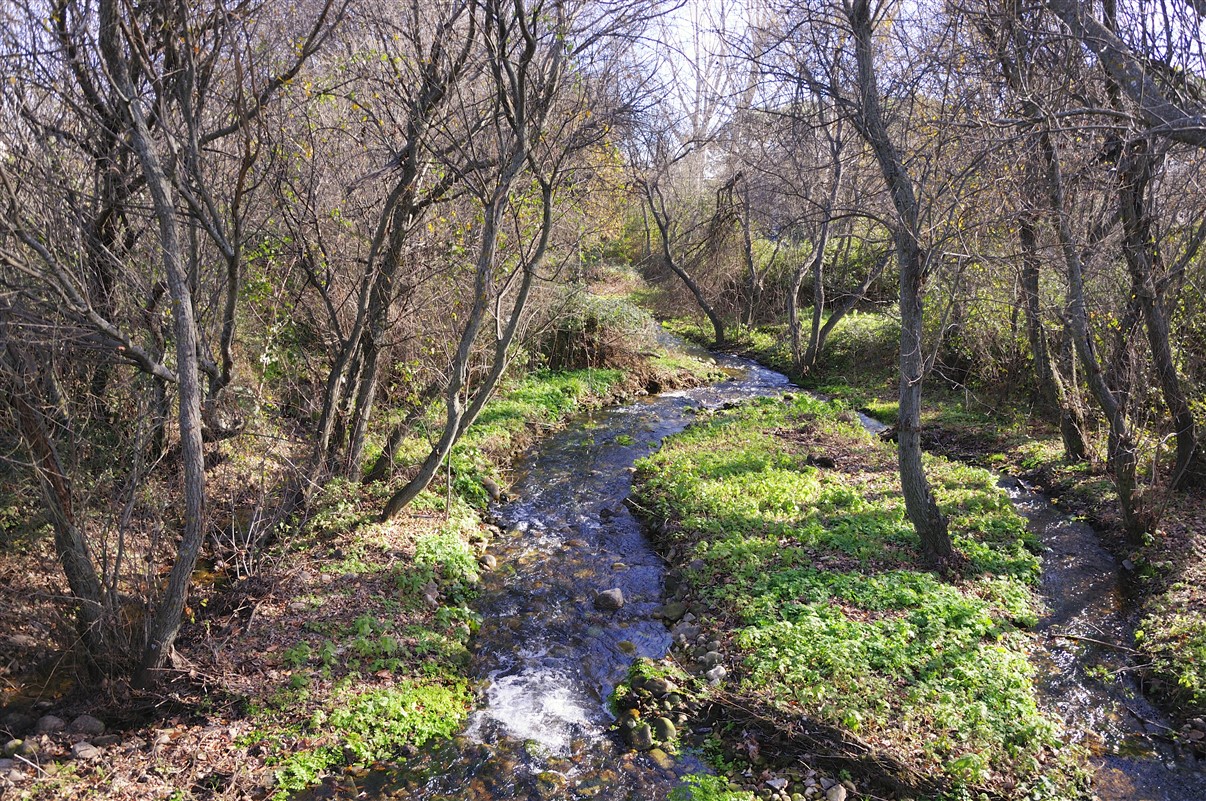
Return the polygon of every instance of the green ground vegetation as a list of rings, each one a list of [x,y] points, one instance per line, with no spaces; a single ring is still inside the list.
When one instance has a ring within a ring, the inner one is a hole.
[[[280,640],[271,646],[266,661],[279,680],[247,699],[252,728],[243,738],[244,745],[264,751],[280,798],[314,784],[335,769],[395,759],[433,738],[449,737],[459,729],[473,702],[466,644],[479,622],[471,606],[479,579],[478,553],[488,544],[490,532],[481,515],[490,498],[486,480],[502,483],[509,462],[517,452],[579,411],[612,402],[639,390],[619,369],[587,368],[567,371],[536,370],[506,382],[453,452],[451,493],[443,474],[400,518],[382,523],[377,515],[392,488],[386,483],[364,485],[343,480],[329,482],[303,532],[286,543],[280,558],[312,564],[292,585],[292,595],[275,627]],[[709,369],[701,362],[675,357],[673,376],[655,365],[646,369],[669,382],[690,382]],[[403,444],[401,459],[420,454],[427,441],[416,435]]]
[[[764,399],[714,415],[667,441],[661,451],[638,464],[635,501],[655,523],[665,548],[676,555],[693,592],[716,615],[711,624],[722,635],[731,672],[722,688],[785,717],[804,715],[854,737],[920,774],[942,774],[951,787],[990,788],[1021,799],[1045,785],[1070,798],[1075,755],[1060,745],[1058,726],[1039,711],[1027,655],[1040,608],[1034,590],[1040,571],[1036,544],[989,472],[938,458],[928,461],[937,496],[968,564],[958,580],[946,582],[924,569],[917,538],[905,518],[890,447],[871,439],[841,402],[827,403],[806,397]]]
[[[1142,543],[1129,542],[1120,535],[1117,494],[1105,471],[1104,430],[1096,431],[1097,450],[1090,461],[1065,460],[1057,426],[1037,409],[1029,379],[987,381],[973,373],[956,383],[933,374],[926,385],[922,438],[927,451],[1021,477],[1043,489],[1068,515],[1086,520],[1102,533],[1105,544],[1132,570],[1142,619],[1135,646],[1147,677],[1146,686],[1182,721],[1206,714],[1206,562],[1193,556],[1206,546],[1206,498],[1200,494],[1167,495],[1154,485],[1149,506],[1161,516],[1154,532]],[[889,426],[896,422],[898,323],[890,313],[866,312],[850,314],[837,325],[818,368],[807,376],[794,372],[785,325],[734,329],[733,348],[788,374],[806,388],[841,400]],[[706,342],[711,331],[698,320],[686,318],[673,320],[668,327],[691,339]],[[1143,463],[1150,464],[1155,456],[1148,452]]]

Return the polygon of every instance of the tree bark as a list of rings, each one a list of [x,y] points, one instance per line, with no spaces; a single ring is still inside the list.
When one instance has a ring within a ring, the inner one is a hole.
[[[1041,263],[1037,248],[1036,217],[1028,208],[1019,218],[1019,240],[1022,256],[1021,284],[1028,339],[1032,353],[1034,374],[1039,387],[1041,397],[1049,412],[1058,415],[1065,458],[1071,461],[1083,461],[1089,456],[1085,439],[1083,418],[1066,388],[1048,348],[1046,331],[1042,320],[1039,283]]]
[[[1069,330],[1090,391],[1100,406],[1109,424],[1108,462],[1119,496],[1124,529],[1132,540],[1138,541],[1148,529],[1136,480],[1138,457],[1123,404],[1106,379],[1089,328],[1082,260],[1068,219],[1061,167],[1056,150],[1049,133],[1045,131],[1040,134],[1039,141],[1044,162],[1048,197],[1067,271],[1069,296],[1068,310]]]
[[[854,0],[846,7],[855,42],[857,64],[859,103],[857,126],[875,154],[899,220],[894,235],[899,271],[901,322],[898,430],[898,459],[907,514],[917,532],[925,555],[939,567],[949,565],[955,556],[946,521],[936,503],[923,467],[920,424],[921,394],[925,365],[922,348],[923,300],[926,257],[919,240],[919,210],[913,183],[889,134],[881,106],[875,69],[869,0]]]
[[[201,395],[198,360],[198,338],[189,279],[185,266],[171,183],[153,143],[142,106],[132,81],[123,45],[121,13],[116,0],[100,0],[100,45],[107,69],[131,127],[131,139],[146,179],[159,232],[159,248],[171,298],[177,367],[178,421],[181,445],[184,521],[181,539],[167,583],[160,596],[135,681],[140,686],[155,684],[167,662],[180,625],[190,580],[203,539],[205,478],[202,440]]]
[[[1128,147],[1119,163],[1117,173],[1123,236],[1123,251],[1132,283],[1131,290],[1140,307],[1151,353],[1152,361],[1173,426],[1176,445],[1176,458],[1170,474],[1170,486],[1176,491],[1200,484],[1200,457],[1193,415],[1177,372],[1170,341],[1170,328],[1163,300],[1153,273],[1162,259],[1155,237],[1148,190],[1152,181],[1156,157],[1150,143],[1141,140]]]
[[[726,344],[725,327],[723,321],[715,309],[708,301],[699,285],[673,255],[669,215],[665,208],[659,208],[659,199],[657,188],[645,183],[644,188],[648,207],[658,229],[664,263],[684,283],[711,324],[714,332],[714,346],[720,348]]]

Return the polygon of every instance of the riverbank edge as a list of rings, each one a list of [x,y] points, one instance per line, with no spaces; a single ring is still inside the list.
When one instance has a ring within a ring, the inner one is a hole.
[[[730,684],[730,679],[757,672],[734,646],[735,625],[725,614],[704,604],[700,596],[709,590],[700,583],[699,544],[707,551],[709,534],[698,534],[716,527],[715,517],[705,523],[701,512],[682,499],[694,495],[689,488],[668,489],[654,485],[665,482],[665,472],[694,475],[695,467],[681,464],[651,468],[661,453],[674,448],[677,440],[708,424],[706,420],[692,425],[683,435],[670,436],[659,453],[637,466],[631,507],[644,521],[652,541],[669,563],[668,588],[676,589],[667,605],[667,620],[676,638],[670,664],[688,666],[695,679],[695,694],[685,693],[694,718],[688,732],[702,729],[713,741],[703,746],[728,784],[707,783],[708,793],[692,797],[735,801],[746,798],[797,799],[856,797],[856,784],[874,797],[961,798],[970,791],[973,797],[1014,798],[1011,787],[1022,797],[1066,798],[1074,786],[1083,792],[1086,779],[1075,755],[1050,752],[1041,758],[1049,764],[1029,779],[1034,783],[1024,791],[1018,777],[998,775],[995,782],[960,781],[961,759],[947,776],[918,770],[888,751],[877,751],[850,728],[787,710]],[[617,695],[621,736],[625,736],[623,709],[636,705],[639,719],[658,714],[659,700],[644,690],[643,678],[666,668],[643,667]],[[844,443],[853,452],[865,447],[887,448],[870,440],[853,447],[826,434],[821,442],[791,441],[791,446],[801,445],[802,469],[835,467],[830,458],[812,452],[843,453]],[[723,440],[709,447],[709,459],[723,459],[727,445]],[[981,491],[1004,495],[991,479]],[[730,576],[716,579],[737,586],[741,592],[741,579]],[[849,471],[848,459],[838,458],[838,470]],[[721,722],[729,724],[725,735],[715,740]],[[780,435],[784,431],[777,425],[763,434]],[[1041,793],[1050,778],[1051,796]],[[697,633],[702,618],[713,618]],[[679,630],[684,619],[690,622],[685,633]],[[834,412],[855,422],[852,413]]]
[[[476,690],[466,672],[469,640],[477,624],[471,605],[479,571],[503,568],[484,552],[498,530],[489,517],[486,503],[505,494],[504,477],[512,464],[577,413],[633,401],[644,394],[699,385],[724,378],[713,366],[686,354],[648,349],[615,368],[535,373],[509,382],[491,402],[502,414],[483,413],[490,435],[474,440],[465,463],[470,481],[455,480],[451,492],[436,486],[388,524],[376,519],[396,481],[364,485],[338,480],[327,485],[307,525],[268,554],[251,578],[197,587],[176,649],[182,669],[165,697],[141,697],[124,686],[111,686],[104,697],[71,695],[39,702],[6,717],[6,752],[0,765],[0,794],[17,799],[281,798],[324,781],[346,792],[378,760],[408,758],[427,740],[454,737],[474,703]],[[549,405],[513,403],[517,389],[552,393]]]

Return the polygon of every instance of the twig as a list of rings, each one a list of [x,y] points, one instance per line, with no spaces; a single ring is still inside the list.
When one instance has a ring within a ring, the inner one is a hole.
[[[1140,653],[1137,650],[1126,646],[1094,638],[1063,633],[1052,632],[1047,635],[1048,638],[1059,638],[1086,642],[1117,650],[1128,653],[1135,654]]]

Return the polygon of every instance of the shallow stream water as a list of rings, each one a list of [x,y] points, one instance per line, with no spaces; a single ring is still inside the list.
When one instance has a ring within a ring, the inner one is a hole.
[[[431,801],[487,801],[549,799],[619,801],[662,801],[685,773],[703,769],[688,755],[659,765],[647,755],[624,751],[608,733],[607,696],[637,657],[661,658],[672,641],[656,611],[663,602],[664,565],[623,503],[630,490],[632,462],[655,451],[663,438],[687,427],[695,410],[789,390],[787,377],[742,359],[723,356],[716,359],[733,377],[713,386],[674,392],[583,416],[547,439],[518,467],[512,489],[517,500],[494,510],[505,533],[490,547],[501,568],[485,576],[477,610],[484,620],[474,639],[473,671],[486,689],[462,736],[420,754],[400,768],[349,776],[303,795],[308,798],[392,798]],[[1089,527],[1071,521],[1040,496],[1013,480],[1001,482],[1046,548],[1043,591],[1051,611],[1040,626],[1043,646],[1035,656],[1048,706],[1065,720],[1068,739],[1085,743],[1095,755],[1096,789],[1103,801],[1206,801],[1206,782],[1201,765],[1172,745],[1164,719],[1136,693],[1126,658],[1131,629],[1122,609],[1118,569]],[[626,603],[619,611],[597,611],[593,602],[598,592],[620,588]],[[863,424],[873,432],[884,427],[864,415]]]
[[[1176,742],[1166,717],[1144,698],[1136,680],[1133,650],[1134,620],[1124,602],[1122,571],[1089,525],[1072,519],[1043,496],[1014,479],[1002,479],[1001,484],[1044,546],[1042,590],[1049,610],[1037,628],[1043,646],[1034,656],[1040,687],[1051,710],[1063,720],[1069,738],[1085,745],[1093,756],[1095,790],[1101,801],[1206,801],[1206,764]]]
[[[613,720],[605,707],[608,695],[638,657],[660,658],[668,652],[672,637],[655,612],[663,604],[664,563],[647,542],[640,525],[622,503],[630,492],[632,463],[656,450],[663,438],[686,428],[696,410],[781,392],[789,386],[785,376],[741,359],[717,355],[716,360],[733,378],[710,386],[672,392],[583,416],[548,438],[518,466],[511,491],[517,500],[493,510],[504,533],[489,548],[501,567],[485,577],[476,610],[484,620],[474,639],[473,673],[485,683],[480,705],[461,738],[409,761],[403,770],[376,772],[307,794],[311,797],[356,797],[472,801],[504,799],[599,799],[603,801],[660,801],[686,773],[703,768],[687,755],[659,766],[646,754],[626,753],[607,732]],[[597,611],[593,601],[600,592],[619,588],[625,604],[619,611]]]

